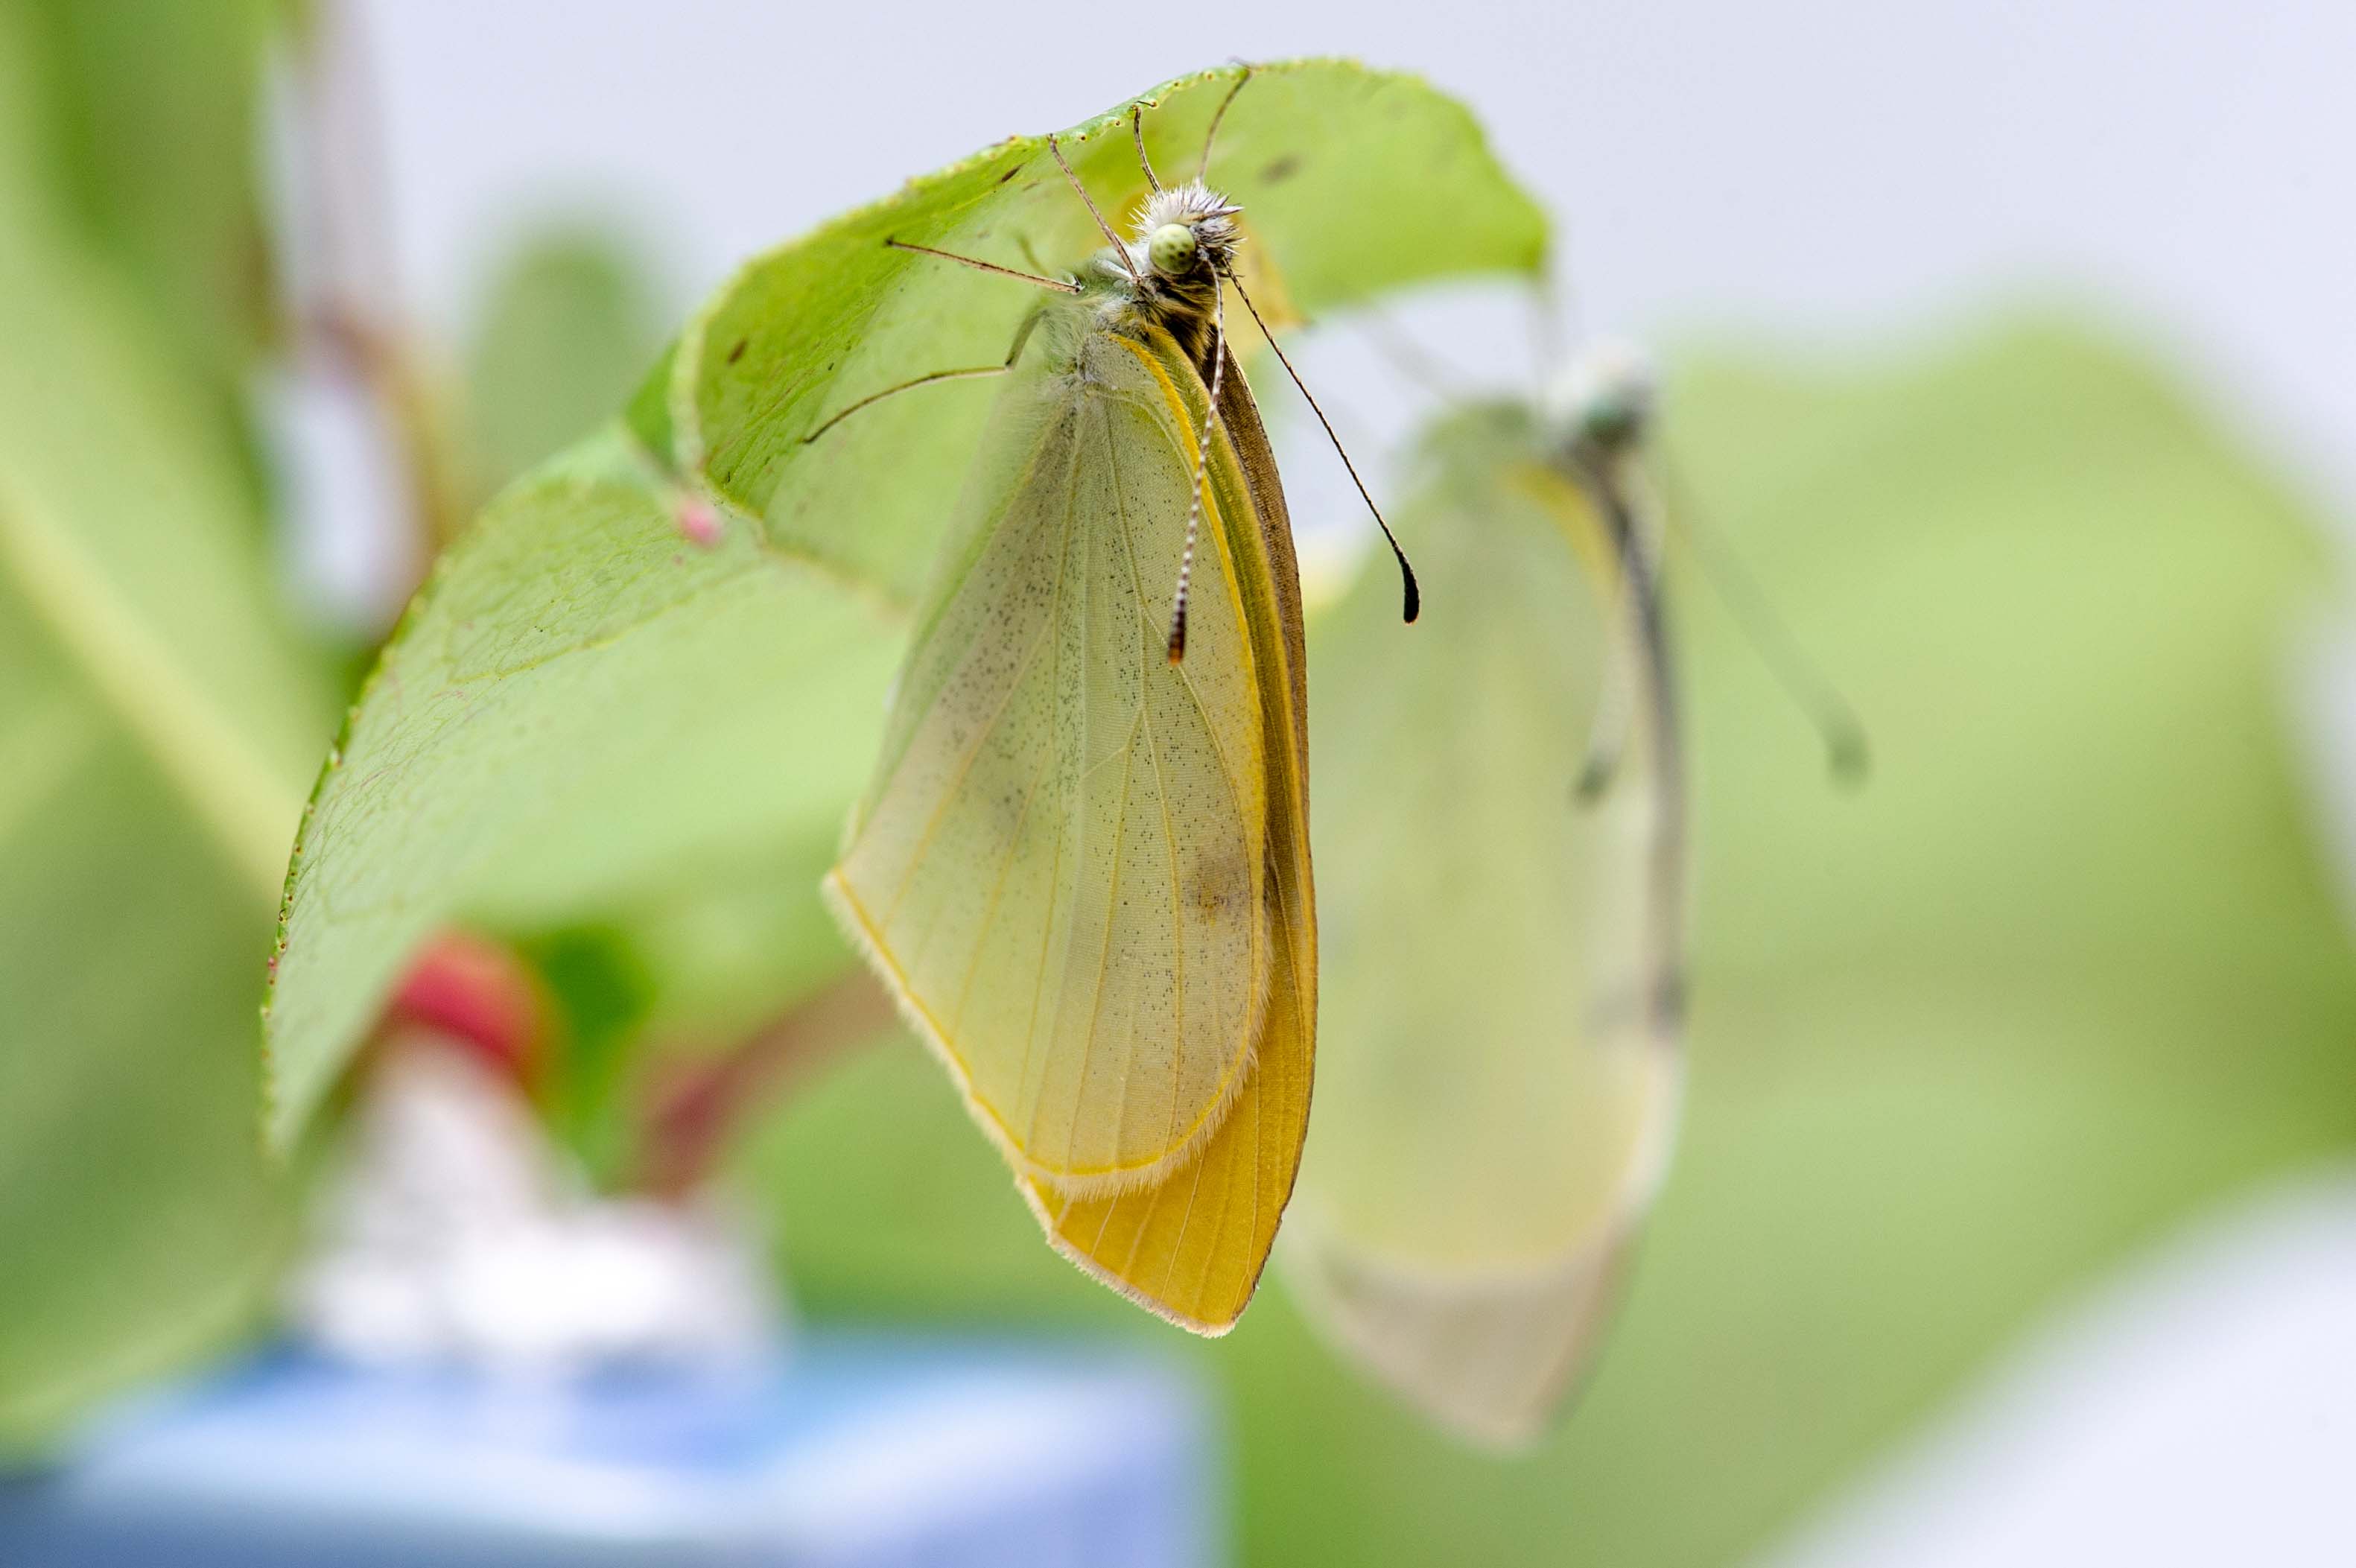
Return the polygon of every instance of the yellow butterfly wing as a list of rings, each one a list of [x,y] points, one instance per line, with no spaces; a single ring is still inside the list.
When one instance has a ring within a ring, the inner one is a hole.
[[[1183,665],[1165,660],[1168,594],[1176,578],[1205,389],[1167,336],[1148,330],[1134,338],[1092,331],[1003,395],[964,527],[911,646],[874,787],[855,818],[828,889],[838,911],[957,1079],[1061,1251],[1165,1314],[1199,1329],[1225,1326],[1248,1297],[1290,1185],[1305,1117],[1310,1008],[1302,983],[1306,845],[1299,811],[1298,635],[1290,665],[1263,666],[1283,646],[1258,511],[1231,440],[1215,440]],[[1280,713],[1283,771],[1270,766],[1269,690]],[[1282,883],[1272,878],[1271,834],[1283,836]]]
[[[1215,532],[1240,590],[1258,665],[1266,674],[1263,752],[1269,764],[1267,898],[1275,938],[1274,972],[1251,1074],[1221,1127],[1197,1156],[1149,1190],[1080,1199],[1033,1179],[1023,1187],[1055,1246],[1088,1273],[1194,1333],[1217,1335],[1232,1327],[1254,1292],[1295,1182],[1308,1122],[1317,1006],[1316,925],[1307,826],[1306,660],[1299,584],[1289,521],[1272,455],[1249,390],[1231,358],[1221,388],[1221,429],[1214,434],[1205,500],[1206,537]],[[1173,343],[1158,336],[1130,348],[1151,362],[1163,392],[1192,429],[1199,428],[1208,392]]]
[[[1612,1311],[1627,1251],[1665,1169],[1681,1088],[1677,1020],[1682,929],[1682,804],[1668,708],[1666,652],[1636,609],[1624,559],[1577,489],[1533,461],[1538,444],[1525,410],[1470,410],[1427,441],[1428,481],[1394,518],[1418,562],[1430,610],[1411,635],[1398,633],[1387,580],[1371,572],[1318,628],[1320,850],[1331,1050],[1286,1249],[1287,1277],[1311,1319],[1340,1348],[1451,1429],[1490,1445],[1514,1447],[1539,1434],[1588,1364]],[[1628,700],[1629,725],[1615,779],[1601,800],[1576,804],[1572,789],[1600,703]]]

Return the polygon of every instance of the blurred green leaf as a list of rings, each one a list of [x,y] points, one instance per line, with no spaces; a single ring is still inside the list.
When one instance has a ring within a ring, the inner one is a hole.
[[[91,248],[110,259],[147,316],[148,352],[173,356],[206,386],[209,413],[242,441],[244,378],[258,351],[280,331],[275,268],[261,201],[262,93],[267,55],[294,8],[283,0],[17,0],[40,175],[54,191],[59,211]]]
[[[633,1150],[633,1130],[625,1094],[630,1045],[644,1028],[655,983],[625,934],[606,928],[591,926],[561,928],[521,940],[517,955],[535,972],[552,1005],[554,1037],[536,1096],[551,1133],[574,1155],[593,1180],[611,1186],[623,1175]]]
[[[697,316],[631,406],[628,435],[609,432],[509,491],[443,561],[388,650],[317,792],[292,875],[271,1014],[274,1134],[288,1139],[327,1090],[411,950],[444,920],[509,932],[589,921],[643,933],[658,983],[654,1015],[678,1029],[712,1026],[680,999],[691,989],[734,1019],[781,1009],[849,962],[815,893],[851,800],[871,768],[905,610],[952,511],[991,389],[953,383],[880,405],[815,447],[798,438],[840,403],[924,371],[1001,359],[1030,287],[884,247],[888,234],[1023,263],[1025,240],[1043,266],[1076,264],[1100,240],[1037,136],[1006,142],[753,262]],[[1296,306],[1319,310],[1396,284],[1448,273],[1534,267],[1543,248],[1543,221],[1490,157],[1465,110],[1415,80],[1333,61],[1263,67],[1229,115],[1211,172],[1251,206],[1246,219]],[[1165,167],[1189,168],[1233,68],[1157,89],[1146,136]],[[1100,204],[1119,209],[1141,188],[1124,107],[1066,137]],[[681,510],[718,503],[727,537],[708,553],[682,540]],[[724,929],[740,920],[778,945],[753,950]]]
[[[26,84],[33,59],[16,13],[0,14],[0,1448],[37,1444],[86,1401],[221,1337],[250,1315],[282,1238],[284,1192],[263,1165],[251,1117],[257,972],[305,777],[327,728],[328,697],[313,661],[284,630],[233,445],[209,410],[208,388],[166,344],[134,287],[57,205]]]
[[[466,398],[468,433],[480,484],[493,490],[603,424],[625,402],[661,347],[661,329],[643,264],[631,248],[605,228],[570,222],[525,235],[492,278],[467,359]]]
[[[1225,1385],[1240,1436],[1241,1523],[1249,1563],[1715,1564],[1743,1559],[1921,1420],[2030,1320],[2206,1204],[2356,1141],[2356,966],[2302,820],[2277,706],[2285,627],[2327,578],[2311,520],[2144,362],[2066,325],[2027,324],[1913,361],[1843,372],[1744,358],[1700,360],[1673,383],[1668,430],[1703,510],[1753,563],[1773,598],[1872,725],[1878,772],[1861,795],[1829,786],[1815,739],[1701,591],[1683,594],[1700,787],[1697,1007],[1687,1125],[1620,1326],[1586,1401],[1533,1459],[1496,1463],[1456,1448],[1322,1352],[1276,1291],[1217,1346],[1173,1346]],[[1074,1323],[1152,1334],[1033,1244],[1030,1221],[921,1053],[906,1042],[849,1064],[765,1131],[744,1169],[776,1213],[787,1269],[817,1311]]]

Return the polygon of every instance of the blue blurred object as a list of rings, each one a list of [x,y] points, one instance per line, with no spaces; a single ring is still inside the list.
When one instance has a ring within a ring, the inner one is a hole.
[[[0,1482],[0,1561],[15,1568],[390,1568],[430,1562],[441,1568],[819,1565],[825,1567],[1201,1568],[1220,1555],[1209,1421],[1198,1393],[1176,1369],[1130,1354],[1042,1349],[1015,1344],[819,1333],[799,1341],[790,1362],[729,1374],[629,1370],[540,1381],[455,1369],[369,1369],[284,1350],[122,1408],[94,1424],[55,1468]]]

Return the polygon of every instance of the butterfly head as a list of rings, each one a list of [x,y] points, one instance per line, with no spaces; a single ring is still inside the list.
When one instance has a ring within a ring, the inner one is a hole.
[[[1624,342],[1604,342],[1594,346],[1573,361],[1548,400],[1556,428],[1573,445],[1606,454],[1625,451],[1642,442],[1651,424],[1658,396],[1657,378],[1650,360],[1640,349]]]
[[[1119,310],[1130,311],[1171,332],[1199,368],[1212,364],[1222,278],[1228,276],[1242,237],[1236,217],[1241,209],[1196,181],[1156,191],[1143,205],[1123,258],[1109,251],[1100,253],[1100,275],[1119,294]]]
[[[1147,202],[1137,222],[1131,257],[1157,281],[1172,284],[1227,273],[1242,235],[1234,217],[1242,209],[1195,180],[1156,192]]]

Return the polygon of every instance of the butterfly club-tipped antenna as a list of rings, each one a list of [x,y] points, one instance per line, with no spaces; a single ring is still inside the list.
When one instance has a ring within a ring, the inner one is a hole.
[[[1817,732],[1826,751],[1828,771],[1836,783],[1847,788],[1861,787],[1871,771],[1869,735],[1856,710],[1805,650],[1764,589],[1730,545],[1706,521],[1676,465],[1662,452],[1651,458],[1669,491],[1666,511],[1669,525],[1684,537],[1742,633],[1773,679]]]
[[[1331,423],[1278,342],[1239,280],[1228,279],[1251,316],[1261,335],[1316,417],[1390,547],[1402,578],[1403,622],[1413,623],[1419,617],[1420,589],[1411,565],[1397,536],[1376,505]]]

